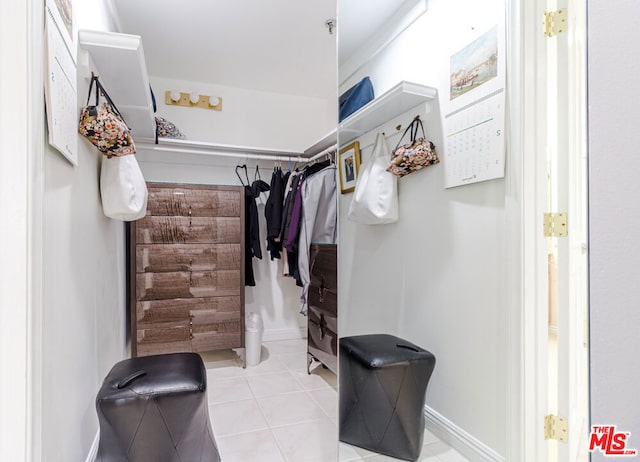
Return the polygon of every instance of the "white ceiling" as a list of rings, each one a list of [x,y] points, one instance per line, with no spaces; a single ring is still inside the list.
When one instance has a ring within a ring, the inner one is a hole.
[[[336,34],[330,35],[323,22],[336,16],[336,0],[182,0],[178,2],[151,0],[113,0],[119,18],[120,32],[141,35],[148,69],[150,75],[183,80],[206,82],[254,90],[322,98],[336,97]]]
[[[337,94],[337,53],[341,64],[351,57],[356,50],[385,26],[385,22],[406,0],[182,0],[178,2],[163,0],[112,0],[119,18],[120,32],[142,36],[148,71],[153,76],[182,80],[204,82],[270,92],[321,98],[335,98]],[[338,32],[331,35],[324,23],[328,19],[335,19],[339,12],[337,22]],[[339,36],[339,54],[335,49]],[[336,13],[336,1],[340,5]]]
[[[385,23],[393,14],[407,0],[338,0],[339,47],[339,51],[338,56],[340,65],[344,63],[351,58],[354,53],[378,31],[386,27]]]

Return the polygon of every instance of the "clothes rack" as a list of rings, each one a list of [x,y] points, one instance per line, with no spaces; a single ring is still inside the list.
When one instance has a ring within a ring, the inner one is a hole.
[[[272,161],[305,163],[312,162],[336,150],[336,146],[332,146],[310,157],[302,157],[299,152],[266,149],[228,145],[218,145],[211,143],[200,143],[181,140],[163,140],[158,144],[140,141],[136,143],[137,147],[145,150],[191,154],[195,154],[246,159]]]

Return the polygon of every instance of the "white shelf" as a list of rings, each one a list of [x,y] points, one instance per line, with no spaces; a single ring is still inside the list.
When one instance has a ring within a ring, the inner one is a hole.
[[[145,58],[140,36],[109,32],[86,30],[80,30],[78,34],[80,46],[89,52],[96,67],[95,71],[100,76],[100,80],[124,118],[135,139],[143,138],[153,140],[155,136],[156,125]]]
[[[369,103],[348,117],[339,124],[339,140],[341,145],[345,145],[371,130],[423,103],[434,100],[437,95],[437,89],[419,84],[402,81],[384,94]]]
[[[333,130],[321,138],[308,148],[304,150],[304,157],[310,157],[317,154],[322,152],[336,145],[337,141],[337,129],[333,129]]]
[[[328,149],[337,143],[337,129],[333,130],[301,153],[288,150],[221,144],[186,140],[160,139],[159,144],[154,145],[156,127],[148,75],[141,37],[136,35],[87,30],[82,30],[78,32],[80,46],[89,52],[95,65],[95,70],[104,86],[126,121],[138,146],[151,150],[232,157],[245,157],[257,159],[280,158],[291,158],[301,162],[308,161],[311,157]]]
[[[151,141],[136,142],[137,148],[153,151],[159,151],[188,154],[193,154],[226,157],[233,157],[242,159],[267,160],[274,160],[303,162],[307,159],[300,157],[300,152],[282,149],[274,149],[246,146],[222,144],[184,140],[163,138],[159,138],[157,145]]]

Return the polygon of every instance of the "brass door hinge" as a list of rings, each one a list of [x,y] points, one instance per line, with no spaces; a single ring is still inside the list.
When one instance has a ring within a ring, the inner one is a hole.
[[[567,25],[567,12],[566,7],[557,11],[544,12],[543,29],[545,37],[551,37],[559,34],[566,31]]]
[[[559,417],[555,415],[551,414],[544,417],[544,435],[546,440],[555,440],[566,443],[568,440],[568,422],[566,418]]]
[[[544,213],[544,237],[565,237],[568,235],[567,226],[567,213]]]

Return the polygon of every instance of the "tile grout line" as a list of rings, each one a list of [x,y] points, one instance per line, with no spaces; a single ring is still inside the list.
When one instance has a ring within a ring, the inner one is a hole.
[[[335,420],[334,422],[334,417],[331,416],[319,402],[319,401],[314,398],[310,391],[314,391],[312,390],[306,390],[306,392],[310,398],[321,410],[329,419],[329,420],[337,426],[337,415],[335,416]],[[318,389],[321,390],[323,389]],[[336,398],[337,400],[337,395]]]
[[[288,458],[283,448],[275,434],[271,425],[254,392],[249,384],[249,389],[252,394],[260,412],[268,427],[269,432],[282,458],[287,462],[288,462]]]
[[[268,430],[281,457],[287,462],[294,462],[286,451],[273,430],[305,424],[327,420],[332,425],[337,426],[337,424],[317,399],[313,397],[312,392],[322,390],[332,389],[337,392],[335,388],[327,381],[325,377],[319,376],[322,380],[323,386],[317,386],[309,383],[309,389],[305,387],[302,374],[307,372],[306,368],[298,367],[294,357],[298,354],[294,351],[287,351],[280,354],[273,354],[269,356],[277,362],[281,369],[273,370],[247,375],[247,369],[241,369],[236,376],[220,378],[215,380],[223,382],[242,377],[249,390],[251,398],[237,399],[213,403],[208,401],[208,407],[234,403],[254,401],[267,427],[223,435],[219,438],[226,438]],[[320,409],[319,417],[289,424],[277,425],[271,425],[259,400],[296,394],[305,393],[304,397]],[[251,385],[250,377],[262,377],[281,373],[285,380],[292,378],[298,389],[282,393],[270,394],[258,397]],[[236,358],[231,359],[235,366],[241,368],[241,362]],[[289,364],[282,359],[281,354],[293,359]],[[209,361],[212,366],[217,361]],[[300,348],[304,350],[305,345],[301,345]],[[207,369],[211,371],[216,369]]]
[[[273,428],[283,428],[288,426],[297,425],[304,422],[299,422],[295,424],[278,426],[272,426],[260,404],[256,396],[256,401],[261,412],[266,421],[269,426],[269,430],[271,433],[282,456],[286,462],[296,462],[291,460],[289,456],[282,446],[275,433]],[[301,389],[301,390],[295,392],[280,394],[277,396],[281,396],[289,394],[298,393],[301,391],[307,394],[311,399],[311,396],[305,388],[301,381],[298,378],[295,372],[287,364],[278,357],[277,359],[284,365],[286,371],[290,374]],[[326,414],[322,408],[323,407],[318,406],[323,414]],[[317,405],[314,399],[313,402]]]

